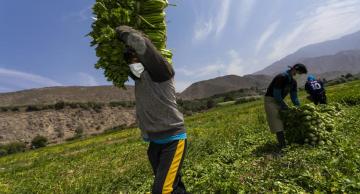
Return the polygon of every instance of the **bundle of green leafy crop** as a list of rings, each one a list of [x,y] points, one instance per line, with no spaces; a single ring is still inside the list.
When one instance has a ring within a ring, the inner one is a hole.
[[[93,7],[94,21],[92,25],[92,30],[89,34],[92,39],[91,46],[96,46],[96,54],[99,59],[95,66],[98,70],[100,68],[104,69],[104,73],[108,80],[113,82],[115,86],[124,87],[124,83],[128,80],[129,68],[123,58],[123,52],[125,45],[117,39],[115,28],[121,25],[127,25],[141,31],[150,39],[165,58],[171,63],[172,54],[170,50],[166,50],[166,25],[164,9],[168,6],[168,0],[97,0]]]
[[[306,144],[315,145],[333,144],[335,140],[332,133],[336,126],[335,118],[341,114],[341,107],[339,104],[331,105],[322,105],[316,106],[312,104],[307,104],[300,107],[292,107],[285,111],[283,111],[281,115],[284,122],[286,140],[290,143]]]

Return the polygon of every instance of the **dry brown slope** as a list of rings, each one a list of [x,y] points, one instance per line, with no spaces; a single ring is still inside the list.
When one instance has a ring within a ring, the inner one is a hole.
[[[32,112],[0,112],[0,144],[4,144],[12,142],[24,142],[29,143],[35,136],[40,135],[47,137],[50,143],[58,143],[63,141],[68,138],[74,137],[76,129],[80,129],[84,131],[84,135],[88,135],[102,133],[104,130],[120,126],[132,126],[136,121],[135,114],[135,110],[121,107],[104,107],[99,111],[95,111],[91,109],[85,110],[80,108],[76,109],[71,109],[67,108],[60,110],[47,110]]]
[[[179,96],[181,99],[186,100],[199,99],[209,97],[214,95],[242,89],[247,89],[255,87],[261,89],[265,88],[271,80],[271,77],[264,75],[248,75],[244,76],[230,75],[226,75],[228,76],[218,77],[213,79],[197,82],[193,84],[182,92]]]
[[[116,87],[112,86],[94,86],[90,87],[72,86],[69,87],[51,87],[18,91],[19,92],[4,93],[0,94],[0,107],[7,106],[15,106],[32,105],[36,105],[53,104],[59,101],[72,102],[100,102],[123,101],[134,101],[134,86],[127,86],[127,89],[120,89]]]

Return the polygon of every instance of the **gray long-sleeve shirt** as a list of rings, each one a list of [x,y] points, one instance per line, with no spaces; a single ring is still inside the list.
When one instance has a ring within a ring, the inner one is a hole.
[[[142,132],[143,137],[150,140],[158,140],[181,134],[186,132],[184,125],[184,121],[182,113],[177,108],[175,90],[173,77],[175,73],[172,67],[164,57],[159,52],[151,42],[151,41],[136,31],[127,27],[119,27],[117,29],[120,39],[135,50],[141,63],[144,65],[145,69],[140,78],[135,80],[136,113],[139,122],[139,126]]]
[[[176,101],[175,91],[173,79],[168,80],[163,82],[154,82],[151,78],[150,74],[146,70],[142,74],[140,79],[135,81],[136,112],[139,123],[139,126],[143,133],[143,137],[152,140],[164,139],[185,132],[184,122],[182,113],[178,111]]]

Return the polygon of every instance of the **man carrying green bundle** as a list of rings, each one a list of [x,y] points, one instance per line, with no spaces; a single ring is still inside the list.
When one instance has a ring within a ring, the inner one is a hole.
[[[152,194],[171,193],[186,193],[185,187],[181,180],[181,174],[180,172],[185,155],[187,142],[187,137],[183,116],[177,108],[174,81],[174,70],[167,60],[162,56],[149,39],[140,32],[128,26],[121,26],[116,29],[118,37],[126,46],[124,58],[129,65],[131,72],[130,76],[134,79],[135,83],[136,112],[142,134],[144,140],[150,142],[148,150],[148,157],[152,167],[155,177],[154,183],[152,189]]]
[[[269,86],[265,95],[265,103],[264,103],[266,115],[267,115],[267,119],[271,132],[276,134],[280,149],[286,147],[284,131],[284,126],[283,122],[280,117],[280,111],[288,109],[288,105],[284,102],[284,98],[290,93],[291,98],[292,102],[295,106],[299,106],[300,104],[297,93],[297,82],[294,76],[301,74],[307,74],[307,69],[305,65],[299,63],[295,65],[285,72],[279,74],[274,78]]]

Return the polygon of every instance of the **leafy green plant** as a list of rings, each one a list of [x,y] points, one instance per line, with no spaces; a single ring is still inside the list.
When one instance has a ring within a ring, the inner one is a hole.
[[[260,99],[260,97],[243,97],[245,98],[240,98],[235,101],[235,104],[240,104],[250,102],[255,101]]]
[[[71,103],[68,103],[69,107],[73,109],[79,108],[80,107],[80,103],[76,103],[75,102]]]
[[[84,134],[84,127],[82,126],[78,126],[75,130],[75,136],[80,137]]]
[[[166,29],[165,14],[164,10],[168,4],[167,0],[124,0],[120,1],[112,0],[96,0],[93,10],[94,15],[96,18],[92,25],[92,30],[89,34],[92,39],[91,46],[96,46],[96,54],[99,59],[95,66],[95,67],[104,69],[104,73],[108,80],[113,82],[115,86],[123,87],[128,78],[129,72],[128,66],[123,59],[123,51],[125,47],[116,36],[115,28],[121,25],[125,25],[130,26],[144,33],[154,44],[161,53],[165,57],[171,62],[172,53],[168,50],[166,50]]]
[[[207,102],[207,109],[209,109],[215,107],[216,105],[215,101],[213,99],[209,99]]]
[[[19,112],[20,110],[20,108],[18,107],[10,107],[10,110],[13,112]]]
[[[27,106],[27,107],[25,111],[27,112],[38,111],[42,110],[42,108],[38,106],[34,105],[31,105]]]
[[[5,107],[1,107],[0,110],[2,112],[6,112],[10,109],[6,107]]]
[[[3,148],[0,147],[0,157],[3,156],[7,155],[7,150]]]
[[[56,110],[60,110],[65,108],[65,102],[64,101],[60,101],[58,102],[54,105],[54,109]]]
[[[285,131],[285,137],[289,143],[293,143],[317,145],[332,144],[334,141],[332,134],[333,131],[336,126],[335,118],[341,116],[341,108],[339,104],[334,105],[322,105],[316,106],[312,104],[307,104],[300,107],[292,107],[287,110],[282,112],[282,120],[284,121]]]
[[[47,145],[48,141],[49,140],[45,137],[40,135],[36,135],[38,136],[35,136],[31,142],[31,147],[35,149],[39,148],[44,147]]]
[[[13,143],[6,144],[4,147],[7,151],[8,154],[12,154],[16,153],[23,152],[26,150],[26,144],[22,142],[11,142]]]

